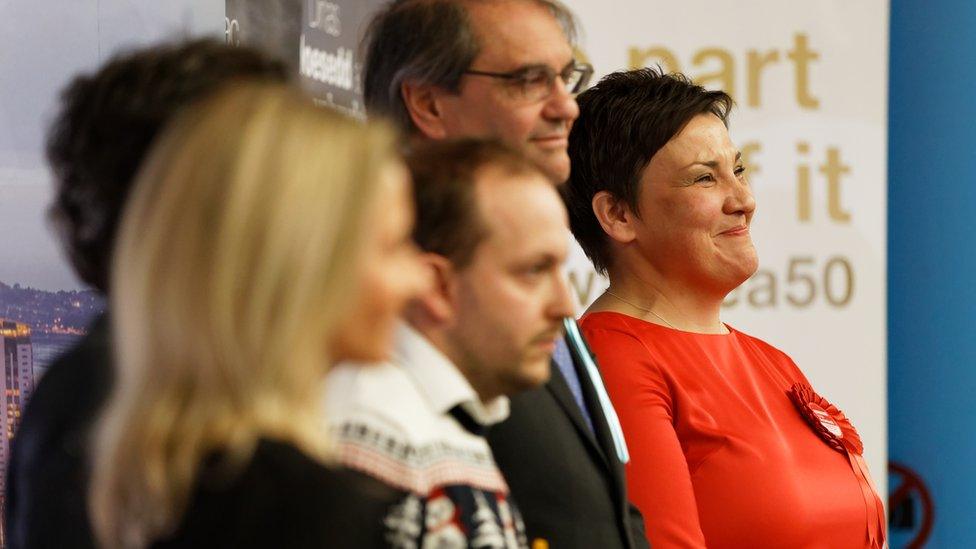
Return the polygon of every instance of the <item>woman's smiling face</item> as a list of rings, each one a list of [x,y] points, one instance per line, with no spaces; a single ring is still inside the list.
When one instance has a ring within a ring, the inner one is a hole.
[[[636,239],[643,257],[665,278],[711,292],[729,292],[754,273],[758,265],[758,257],[751,238],[750,226],[756,204],[746,176],[740,153],[732,143],[726,127],[718,117],[710,113],[697,115],[687,125],[653,156],[641,175],[638,203],[640,218],[636,228]]]

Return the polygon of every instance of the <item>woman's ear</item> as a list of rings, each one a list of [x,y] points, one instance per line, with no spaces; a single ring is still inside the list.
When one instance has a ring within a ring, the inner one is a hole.
[[[446,138],[447,134],[438,100],[440,93],[440,89],[428,84],[422,84],[411,81],[404,81],[400,88],[400,93],[406,109],[414,124],[421,134],[427,138],[436,140]]]
[[[625,201],[617,198],[607,191],[600,191],[594,195],[591,203],[593,211],[605,233],[614,241],[623,244],[633,241],[636,237],[635,223],[637,219],[630,207]]]

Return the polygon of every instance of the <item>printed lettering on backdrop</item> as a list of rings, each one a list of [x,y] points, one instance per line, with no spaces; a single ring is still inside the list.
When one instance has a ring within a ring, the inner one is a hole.
[[[368,19],[381,3],[379,0],[336,1],[324,0],[304,0],[299,48],[300,54],[300,76],[302,87],[320,103],[360,118],[365,118],[365,111],[362,101],[362,65],[359,46]]]
[[[695,0],[678,3],[618,0],[611,10],[596,0],[565,0],[578,17],[582,28],[580,51],[595,68],[597,78],[615,70],[660,65],[667,70],[683,72],[709,88],[724,88],[738,103],[731,120],[731,133],[746,161],[758,203],[752,233],[761,258],[758,272],[727,298],[723,320],[784,350],[797,362],[819,393],[838,405],[852,419],[866,445],[866,457],[881,494],[886,493],[886,169],[888,1],[852,3],[835,0],[799,4],[762,0],[745,4]],[[357,48],[364,21],[381,2],[306,0],[301,44],[302,82],[319,100],[362,115]],[[596,274],[578,247],[567,268],[579,312],[605,289],[607,282]],[[353,39],[351,25],[361,27]]]
[[[753,237],[761,258],[759,271],[726,299],[723,320],[784,350],[797,362],[819,393],[838,405],[853,421],[865,443],[867,460],[880,493],[886,493],[886,170],[888,1],[853,3],[834,0],[806,3],[764,0],[742,4],[695,0],[678,3],[619,0],[610,12],[603,3],[590,0],[566,0],[579,17],[583,31],[580,48],[596,69],[595,78],[616,70],[660,65],[666,70],[683,72],[707,87],[725,89],[737,100],[729,131],[745,158],[758,205],[753,222]],[[607,284],[595,275],[582,252],[577,249],[568,270],[579,307],[585,308]]]

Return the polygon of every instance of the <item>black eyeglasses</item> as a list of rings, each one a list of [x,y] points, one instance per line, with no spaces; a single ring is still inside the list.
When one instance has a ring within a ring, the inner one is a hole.
[[[567,92],[571,94],[577,94],[584,90],[593,74],[593,67],[586,63],[578,63],[574,61],[566,65],[561,71],[557,72],[547,66],[532,66],[505,73],[471,70],[466,70],[465,74],[491,77],[507,80],[519,96],[526,101],[541,101],[550,97],[553,93],[555,80],[557,76],[561,79]]]

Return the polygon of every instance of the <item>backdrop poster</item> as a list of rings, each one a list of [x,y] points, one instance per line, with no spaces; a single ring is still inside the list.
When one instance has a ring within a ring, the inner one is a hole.
[[[225,38],[228,43],[235,45],[245,44],[265,51],[283,60],[294,70],[298,68],[299,53],[297,45],[302,11],[305,0],[226,0],[224,24],[225,28]]]
[[[15,435],[25,403],[30,399],[34,381],[41,379],[48,365],[84,334],[90,319],[104,307],[101,299],[74,277],[47,221],[47,209],[52,197],[51,178],[43,152],[46,130],[59,106],[59,93],[77,73],[94,71],[116,53],[155,42],[205,34],[219,38],[224,5],[222,0],[170,0],[163,2],[134,2],[130,0],[100,0],[96,2],[79,2],[75,0],[54,0],[46,2],[0,2],[0,165],[0,234],[4,234],[0,247],[0,359],[0,390],[6,397],[6,413],[0,429],[0,512],[5,504],[5,485],[10,441]],[[6,545],[4,525],[0,524],[0,548]]]
[[[383,2],[379,0],[336,1],[322,0],[304,0],[299,41],[299,73],[302,87],[314,97],[317,102],[359,118],[365,118],[365,110],[362,100],[362,52],[359,47],[368,19]]]
[[[613,71],[659,64],[667,70],[683,72],[707,87],[727,90],[738,102],[731,119],[731,135],[746,160],[758,205],[752,232],[760,257],[760,270],[727,299],[723,320],[784,350],[797,362],[819,393],[843,410],[857,427],[866,447],[866,457],[881,494],[886,493],[887,434],[886,429],[886,184],[888,4],[886,0],[853,3],[836,0],[802,3],[763,0],[745,3],[687,0],[681,3],[617,0],[611,12],[604,3],[591,0],[566,0],[579,18],[583,29],[580,51],[596,68],[596,78]],[[584,308],[607,284],[595,274],[579,249],[568,267],[579,307]]]

